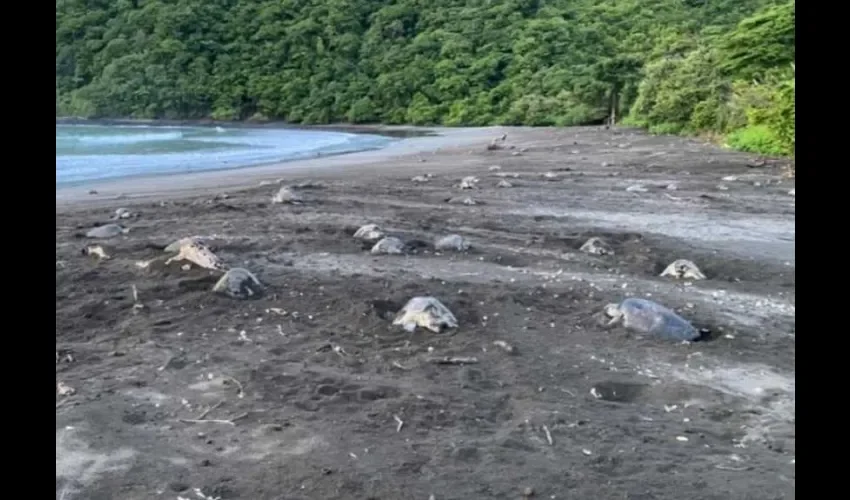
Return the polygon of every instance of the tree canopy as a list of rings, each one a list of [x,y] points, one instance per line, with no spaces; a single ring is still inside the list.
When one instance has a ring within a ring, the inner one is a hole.
[[[786,141],[787,132],[776,132],[777,123],[788,120],[787,97],[791,95],[791,124],[793,119],[794,1],[758,0],[56,0],[56,115],[179,119],[206,118],[226,120],[271,119],[310,124],[338,122],[432,125],[570,125],[601,122],[611,115],[661,131],[688,132],[770,129],[770,140]]]

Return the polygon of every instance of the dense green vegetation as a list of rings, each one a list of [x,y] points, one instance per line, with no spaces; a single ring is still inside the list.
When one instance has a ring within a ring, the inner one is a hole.
[[[732,146],[761,152],[794,154],[794,0],[56,0],[56,112],[64,116],[160,118],[275,119],[301,123],[357,122],[463,125],[513,124],[532,125],[567,125],[602,122],[612,116],[659,132],[723,134]]]

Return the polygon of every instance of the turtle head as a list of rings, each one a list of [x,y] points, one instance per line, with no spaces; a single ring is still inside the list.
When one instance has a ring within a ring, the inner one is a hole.
[[[606,305],[604,309],[604,313],[607,317],[612,318],[608,321],[607,325],[612,325],[618,322],[622,318],[623,314],[619,307],[619,304],[611,303]]]

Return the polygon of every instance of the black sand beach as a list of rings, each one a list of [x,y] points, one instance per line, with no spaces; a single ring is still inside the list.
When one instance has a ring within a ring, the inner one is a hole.
[[[415,138],[398,148],[251,169],[119,182],[56,191],[56,379],[75,393],[56,396],[57,499],[218,498],[223,499],[514,499],[526,497],[561,499],[794,499],[795,481],[795,215],[794,180],[781,177],[782,162],[753,163],[753,156],[724,150],[694,140],[596,128],[495,128],[448,131],[445,136]],[[708,340],[681,345],[600,326],[596,316],[606,304],[631,296],[656,300],[712,332]],[[260,299],[240,301],[210,293],[221,273],[175,264],[140,269],[135,263],[166,256],[161,247],[182,237],[202,236],[228,265],[252,270],[267,288]],[[394,313],[416,295],[434,295],[456,315],[460,327],[445,333],[407,332],[391,324]],[[409,255],[374,256],[351,235],[370,222],[405,240],[425,242]],[[122,221],[130,230],[126,235],[95,242],[79,236],[104,222],[121,206],[138,215]],[[664,267],[679,258],[695,261],[709,279],[687,284],[658,276]],[[474,245],[467,253],[437,252],[429,245],[436,236],[462,234]],[[614,248],[614,255],[591,256],[578,249],[591,236],[603,237]],[[305,201],[297,205],[270,203],[280,184],[295,186]],[[444,356],[476,357],[476,364],[444,365],[430,362]],[[80,253],[89,244],[100,244],[112,258],[103,261]],[[479,178],[478,189],[461,190],[454,186],[470,174]],[[504,148],[488,151],[487,143],[506,132]],[[493,344],[498,340],[516,348],[511,354]],[[432,174],[427,183],[413,183],[412,176]],[[453,203],[471,196],[477,204]]]

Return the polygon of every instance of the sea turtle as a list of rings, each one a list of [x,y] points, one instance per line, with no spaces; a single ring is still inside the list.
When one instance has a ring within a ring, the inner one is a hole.
[[[549,171],[542,174],[542,177],[550,181],[558,180],[560,177],[558,173],[550,171]]]
[[[594,255],[613,255],[614,253],[613,249],[602,239],[598,237],[591,237],[580,247],[580,251]]]
[[[184,245],[188,243],[195,242],[202,243],[200,236],[193,236],[179,239],[166,246],[164,249],[165,252],[170,253],[179,252],[180,248]]]
[[[789,190],[788,195],[795,197],[795,188],[791,188],[793,189]]]
[[[461,189],[477,189],[477,184],[480,180],[474,176],[468,176],[461,179],[461,180],[458,186]]]
[[[398,238],[390,236],[383,238],[374,245],[371,250],[370,253],[374,255],[385,254],[403,254],[406,248],[404,243]]]
[[[471,245],[468,241],[460,235],[456,234],[452,234],[437,239],[434,245],[435,249],[444,251],[448,250],[465,251],[469,249]]]
[[[281,203],[296,204],[300,204],[303,202],[303,198],[296,192],[291,188],[287,186],[282,186],[278,191],[272,198],[272,203],[281,204]]]
[[[668,276],[680,279],[699,280],[704,280],[706,277],[697,266],[696,264],[689,260],[683,259],[678,259],[673,262],[664,269],[660,276],[664,277]]]
[[[497,137],[496,139],[494,139],[488,144],[486,149],[491,151],[496,150],[500,150],[504,147]]]
[[[457,320],[450,310],[438,300],[433,297],[414,297],[408,301],[406,305],[400,310],[393,321],[393,325],[401,325],[406,331],[411,332],[418,327],[425,328],[439,334],[445,328],[456,328],[458,324]]]
[[[641,193],[646,192],[649,190],[647,188],[640,184],[634,184],[636,185],[631,185],[626,188],[625,191],[630,192]]]
[[[470,197],[452,197],[445,200],[448,204],[461,204],[469,206],[481,204],[482,203]]]
[[[89,238],[96,238],[103,239],[110,238],[128,233],[129,229],[117,224],[110,223],[93,228],[84,235]]]
[[[368,224],[361,227],[354,233],[353,238],[368,242],[375,242],[384,238],[385,234],[379,226],[375,224]]]
[[[259,298],[263,293],[263,287],[259,280],[249,271],[243,268],[232,268],[223,275],[213,287],[213,292],[223,294],[235,299],[244,299]]]
[[[220,259],[204,244],[198,241],[190,240],[183,243],[179,248],[179,253],[165,261],[166,266],[175,261],[188,261],[199,266],[206,269],[223,271],[227,268]]]
[[[117,208],[111,218],[114,220],[124,219],[128,219],[132,217],[133,213],[129,209],[125,208]]]
[[[513,184],[504,179],[502,179],[497,183],[497,187],[502,188],[509,188],[513,187]]]
[[[624,328],[644,334],[649,334],[670,340],[687,341],[692,341],[700,338],[705,331],[699,331],[687,321],[671,310],[652,301],[638,298],[627,298],[619,304],[607,304],[604,310],[605,315],[612,319],[606,323],[610,326],[621,323]]]
[[[489,167],[488,166],[488,171],[493,172],[501,170],[501,166],[497,165],[493,165]]]
[[[103,260],[109,259],[111,258],[100,245],[91,245],[82,249],[81,254],[89,256],[95,256]]]
[[[428,176],[420,175],[418,175],[411,178],[411,181],[415,183],[426,183],[430,180]]]

